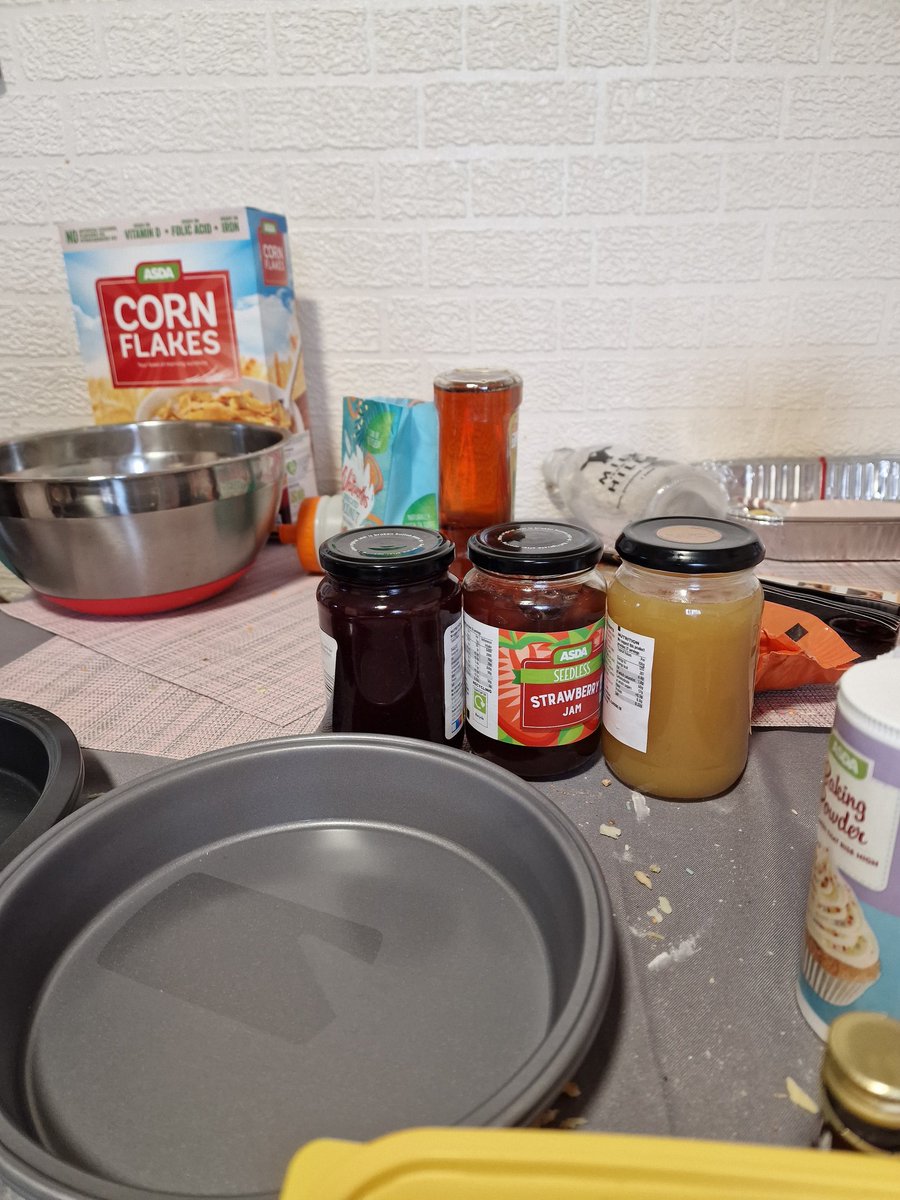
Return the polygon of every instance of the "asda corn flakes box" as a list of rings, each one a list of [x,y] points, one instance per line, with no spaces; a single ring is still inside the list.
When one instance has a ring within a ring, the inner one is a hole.
[[[243,207],[130,219],[60,225],[60,236],[91,405],[96,424],[152,420],[237,420],[291,430],[282,520],[294,517],[302,499],[316,491],[311,450],[305,376],[285,217]]]

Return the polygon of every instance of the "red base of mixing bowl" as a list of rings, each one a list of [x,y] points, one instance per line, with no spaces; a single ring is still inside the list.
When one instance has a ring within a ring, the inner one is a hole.
[[[249,569],[249,565],[226,577],[203,585],[155,595],[108,599],[75,599],[55,596],[41,592],[35,593],[42,599],[55,605],[83,614],[105,616],[132,616],[153,614],[193,605],[219,594],[237,582]]]

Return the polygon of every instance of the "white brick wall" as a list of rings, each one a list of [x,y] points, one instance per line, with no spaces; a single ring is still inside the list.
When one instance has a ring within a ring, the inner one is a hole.
[[[526,379],[519,452],[519,511],[545,510],[539,465],[546,448],[609,437],[647,450],[685,456],[900,450],[900,4],[893,0],[256,0],[0,0],[0,434],[78,423],[89,414],[54,227],[57,220],[218,203],[258,203],[289,215],[321,482],[336,484],[338,404],[344,392],[428,395],[436,371],[468,363],[510,364]]]

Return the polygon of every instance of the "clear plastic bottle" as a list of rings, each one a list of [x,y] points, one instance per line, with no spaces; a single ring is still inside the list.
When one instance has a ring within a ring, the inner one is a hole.
[[[567,448],[555,450],[544,460],[543,469],[548,490],[557,507],[598,532],[607,544],[612,543],[627,523],[637,519],[659,516],[724,517],[729,503],[727,490],[715,473],[698,465],[659,459],[613,444],[578,450]]]

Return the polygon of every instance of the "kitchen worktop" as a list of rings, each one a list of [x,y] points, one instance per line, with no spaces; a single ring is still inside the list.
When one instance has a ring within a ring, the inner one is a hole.
[[[579,1096],[562,1096],[544,1118],[551,1124],[575,1118],[586,1129],[703,1137],[797,1145],[810,1144],[817,1119],[787,1098],[786,1076],[814,1096],[822,1046],[800,1015],[794,996],[807,880],[812,858],[816,809],[827,735],[824,729],[767,729],[753,731],[748,767],[736,787],[714,800],[681,804],[633,796],[600,762],[582,774],[538,785],[578,827],[600,863],[613,902],[619,954],[616,982],[607,1018],[576,1079]],[[87,745],[83,803],[170,760],[152,755],[96,750]],[[0,612],[0,682],[4,664],[28,665],[24,656],[43,647],[53,635]],[[647,914],[666,896],[673,910],[656,925]],[[613,821],[623,830],[618,840],[601,835],[600,826]],[[654,887],[651,892],[634,877],[637,870],[647,873]],[[128,721],[127,703],[120,720]]]

